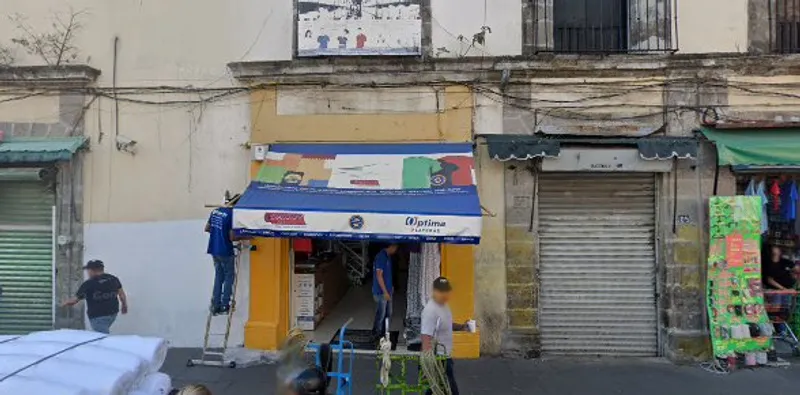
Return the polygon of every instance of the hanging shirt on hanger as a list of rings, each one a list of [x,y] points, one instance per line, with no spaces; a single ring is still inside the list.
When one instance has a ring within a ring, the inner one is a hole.
[[[783,183],[781,187],[781,217],[787,221],[792,221],[796,219],[796,214],[798,194],[796,182],[792,180]]]
[[[795,204],[795,213],[794,234],[796,235],[800,235],[800,220],[797,219],[800,218],[800,205]],[[799,197],[800,195],[800,190],[798,190],[799,187],[795,181],[795,192]]]
[[[765,181],[756,182],[753,178],[748,185],[745,191],[745,196],[759,196],[761,199],[762,212],[761,225],[761,234],[768,232],[768,227],[767,204],[768,200],[765,191]]]
[[[778,180],[774,180],[771,185],[769,190],[772,201],[773,212],[779,213],[781,201],[781,189]]]

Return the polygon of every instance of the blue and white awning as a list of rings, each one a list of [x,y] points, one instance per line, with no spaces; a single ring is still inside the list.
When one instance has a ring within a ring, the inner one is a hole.
[[[408,144],[352,145],[278,144],[272,145],[256,177],[234,207],[234,229],[238,234],[267,237],[295,237],[387,241],[409,241],[478,244],[481,231],[481,211],[475,179],[474,161],[471,144]]]

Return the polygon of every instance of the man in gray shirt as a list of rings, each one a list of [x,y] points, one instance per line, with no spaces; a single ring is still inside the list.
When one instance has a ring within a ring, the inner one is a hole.
[[[468,325],[453,323],[452,313],[448,305],[452,288],[448,279],[440,277],[433,281],[433,292],[432,299],[428,301],[422,313],[421,325],[422,351],[434,350],[435,354],[447,356],[446,365],[446,372],[452,395],[460,395],[454,376],[453,361],[451,357],[453,346],[453,331],[468,331]],[[432,394],[429,389],[426,394]]]

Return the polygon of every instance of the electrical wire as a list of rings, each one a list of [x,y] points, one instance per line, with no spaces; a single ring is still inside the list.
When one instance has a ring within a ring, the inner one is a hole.
[[[699,92],[703,88],[736,90],[754,97],[774,96],[792,100],[800,100],[800,95],[786,91],[800,86],[800,83],[733,82],[722,79],[685,78],[674,80],[653,79],[633,80],[629,83],[617,81],[564,81],[544,82],[540,80],[524,82],[524,85],[557,88],[552,93],[586,95],[573,99],[549,99],[534,96],[524,97],[495,90],[478,81],[461,84],[497,103],[562,119],[589,120],[632,120],[664,115],[665,113],[690,111],[708,115],[708,111],[717,111],[717,118],[731,120],[730,116],[718,113],[722,108],[756,108],[761,107],[786,108],[798,105],[791,102],[765,103],[722,104],[702,106],[694,106],[647,103],[592,103],[621,97],[650,89],[659,89],[663,92],[684,92],[686,87],[679,84],[691,84],[693,89]],[[111,99],[116,103],[123,103],[161,107],[168,106],[176,108],[216,103],[264,89],[268,85],[256,85],[247,87],[201,88],[186,86],[100,87],[68,88],[46,88],[36,87],[34,92],[24,86],[3,89],[0,94],[12,97],[0,98],[0,104],[19,101],[38,96],[51,96],[67,94],[86,95]],[[333,92],[351,92],[356,88],[366,88],[370,89],[403,87],[412,93],[416,87],[420,93],[429,93],[431,87],[454,85],[450,83],[438,82],[415,84],[375,84],[353,83],[324,84],[325,90]],[[584,110],[601,110],[615,108],[659,108],[663,111],[629,115],[587,114]],[[166,99],[160,100],[144,99],[136,96],[155,94],[168,95],[196,94],[198,99]],[[404,96],[393,98],[379,98],[380,102],[392,103],[411,102],[416,98]],[[224,104],[228,106],[257,104],[260,100]],[[587,93],[584,88],[588,87],[599,90],[598,94]],[[341,107],[345,110],[355,112],[360,110],[356,107]],[[310,86],[299,84],[281,84],[289,87]],[[538,94],[549,93],[545,91],[532,89]],[[601,92],[610,89],[610,94]],[[472,108],[481,107],[475,104]]]

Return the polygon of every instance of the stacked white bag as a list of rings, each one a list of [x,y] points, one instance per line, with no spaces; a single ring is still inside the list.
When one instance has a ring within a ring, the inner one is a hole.
[[[34,332],[26,336],[14,337],[0,337],[0,395],[166,395],[172,387],[169,376],[158,372],[164,362],[167,352],[167,344],[163,339],[134,336],[107,336],[94,332],[70,330]]]

